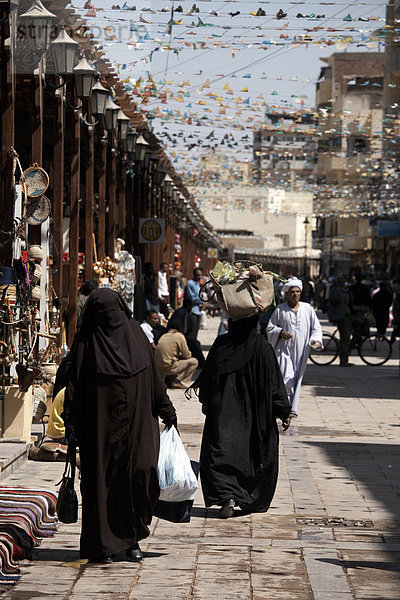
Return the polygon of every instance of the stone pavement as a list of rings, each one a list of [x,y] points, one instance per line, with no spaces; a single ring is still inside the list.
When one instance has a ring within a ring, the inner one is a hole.
[[[356,366],[346,369],[334,364],[327,367],[309,365],[305,376],[298,418],[287,432],[281,435],[279,483],[273,503],[268,513],[242,516],[239,511],[229,520],[218,519],[218,508],[204,509],[200,491],[197,496],[191,522],[177,525],[153,519],[151,536],[140,544],[146,552],[146,558],[138,565],[119,560],[108,566],[78,564],[79,524],[69,525],[60,524],[56,537],[46,541],[35,551],[33,562],[24,561],[21,581],[1,597],[7,600],[307,600],[400,600],[400,594],[400,400],[398,348],[395,357],[383,367],[368,367],[355,357]],[[175,390],[170,393],[178,412],[179,428],[190,458],[198,459],[203,419],[197,400],[187,401],[181,391]],[[63,464],[28,462],[5,481],[28,486],[45,486],[52,490],[61,476]],[[217,329],[218,319],[209,319],[208,329],[201,331],[200,337],[205,347],[211,343]]]

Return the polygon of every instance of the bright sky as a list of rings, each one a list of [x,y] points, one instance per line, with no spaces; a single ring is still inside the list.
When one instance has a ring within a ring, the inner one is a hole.
[[[385,3],[368,0],[361,2],[316,2],[236,1],[226,2],[158,0],[120,3],[103,0],[75,0],[72,5],[84,17],[126,86],[133,93],[139,109],[149,117],[155,132],[165,143],[167,151],[179,170],[195,170],[200,153],[221,147],[240,159],[250,157],[252,133],[263,121],[266,110],[292,111],[310,109],[314,106],[316,84],[322,64],[320,58],[340,51],[384,51],[384,37],[377,35],[377,31],[385,26]]]

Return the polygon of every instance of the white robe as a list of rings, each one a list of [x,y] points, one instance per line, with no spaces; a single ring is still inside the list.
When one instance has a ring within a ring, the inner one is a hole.
[[[273,346],[280,368],[293,411],[297,412],[301,385],[306,366],[310,348],[309,343],[311,339],[322,343],[322,328],[314,310],[309,303],[300,302],[297,313],[285,302],[278,305],[272,315],[267,327],[267,334],[269,342]],[[287,331],[293,336],[287,340],[279,337],[282,330]]]

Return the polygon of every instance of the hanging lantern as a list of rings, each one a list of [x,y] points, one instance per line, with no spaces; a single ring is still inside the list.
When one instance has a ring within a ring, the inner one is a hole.
[[[120,110],[119,106],[112,101],[108,96],[105,109],[105,126],[108,131],[112,131],[116,129],[117,125],[118,111]]]
[[[56,16],[45,8],[40,0],[35,0],[35,1],[31,8],[25,13],[20,16],[23,23],[29,48],[38,55],[42,55],[49,48],[50,42],[51,27]]]
[[[135,149],[136,140],[138,136],[137,132],[133,129],[128,129],[128,130],[126,138],[126,148],[127,152],[131,154],[134,153]]]
[[[161,187],[163,183],[167,174],[166,170],[163,165],[159,163],[156,168],[156,169],[154,173],[154,182],[157,187]]]
[[[144,161],[147,147],[149,146],[148,142],[145,139],[142,134],[140,134],[136,141],[135,150],[135,162],[140,162]]]
[[[123,141],[127,139],[128,127],[130,120],[120,108],[117,114],[117,120],[119,136],[120,140]]]
[[[92,110],[92,114],[99,116],[104,116],[105,114],[107,100],[108,98],[109,92],[99,81],[92,87],[91,106]]]
[[[92,93],[94,79],[96,75],[96,71],[88,62],[84,56],[81,59],[74,69],[73,69],[76,93],[77,97],[81,99],[88,99],[91,97]]]
[[[51,47],[53,54],[55,66],[55,72],[58,74],[63,75],[72,74],[74,66],[76,62],[76,50],[79,44],[68,35],[64,28],[62,28],[56,39],[51,43]]]

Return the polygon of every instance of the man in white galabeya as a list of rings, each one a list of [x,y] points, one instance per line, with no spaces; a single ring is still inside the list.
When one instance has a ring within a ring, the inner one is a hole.
[[[322,328],[314,310],[309,303],[299,302],[302,289],[302,281],[296,278],[290,278],[282,289],[286,297],[286,301],[278,305],[272,315],[267,327],[267,333],[268,339],[274,349],[292,407],[291,417],[297,417],[301,384],[305,370],[311,344],[314,349],[322,349]]]

